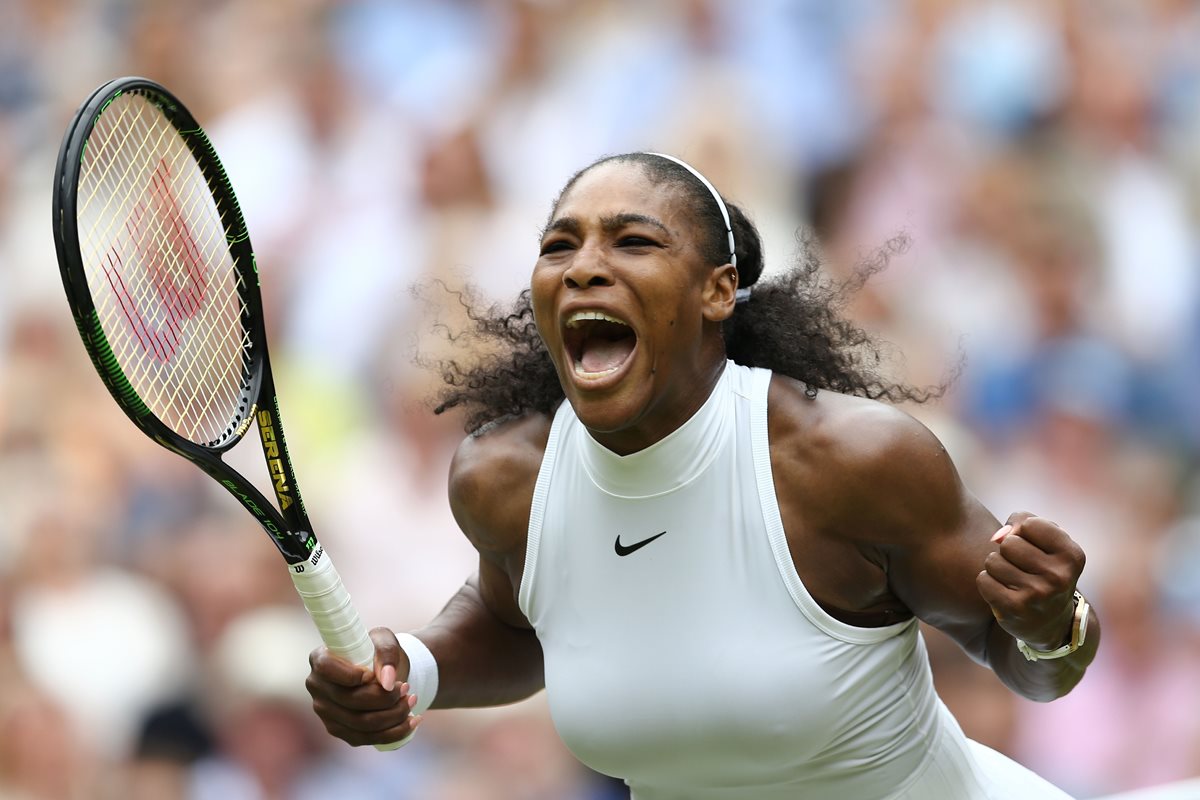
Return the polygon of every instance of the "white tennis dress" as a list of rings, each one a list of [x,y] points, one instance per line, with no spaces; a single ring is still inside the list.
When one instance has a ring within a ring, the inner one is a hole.
[[[830,617],[810,598],[791,561],[773,486],[767,434],[767,396],[771,373],[728,363],[712,395],[690,420],[658,444],[622,458],[596,443],[564,402],[553,422],[535,491],[519,600],[544,649],[548,701],[558,733],[581,761],[600,772],[626,779],[635,800],[789,800],[814,797],[841,800],[1069,800],[1067,795],[997,752],[967,740],[934,691],[925,648],[915,620],[880,628],[857,628]]]

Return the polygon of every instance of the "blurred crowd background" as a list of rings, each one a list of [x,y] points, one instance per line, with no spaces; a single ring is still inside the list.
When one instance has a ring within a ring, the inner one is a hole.
[[[1067,698],[1046,706],[1020,701],[936,634],[929,636],[939,689],[968,732],[1083,797],[1200,775],[1200,3],[1187,0],[54,0],[0,0],[0,798],[587,800],[622,797],[621,786],[584,771],[559,744],[540,699],[497,711],[431,713],[416,743],[397,755],[352,749],[324,735],[302,685],[316,638],[274,549],[241,509],[194,468],[137,435],[106,396],[76,338],[59,283],[50,228],[50,187],[60,135],[77,104],[102,81],[127,73],[157,78],[179,95],[208,130],[241,198],[261,269],[286,426],[307,504],[367,623],[414,629],[432,616],[474,566],[445,506],[445,473],[462,421],[432,416],[426,401],[438,378],[412,364],[414,351],[440,346],[427,310],[436,279],[506,301],[525,285],[553,196],[572,172],[604,154],[658,148],[687,157],[757,220],[776,268],[796,257],[799,236],[822,250],[830,279],[843,279],[899,234],[910,246],[853,298],[847,313],[894,345],[894,376],[929,385],[964,367],[945,400],[909,409],[944,439],[969,486],[999,518],[1025,508],[1060,522],[1089,552],[1082,586],[1102,615],[1105,642],[1085,681]],[[251,444],[232,461],[259,477],[262,463]]]

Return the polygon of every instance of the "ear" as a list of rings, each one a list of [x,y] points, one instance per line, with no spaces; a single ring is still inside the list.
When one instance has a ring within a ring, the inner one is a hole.
[[[702,296],[702,307],[704,319],[710,322],[722,322],[730,317],[734,310],[738,285],[738,271],[732,264],[726,264],[712,269],[706,281]]]

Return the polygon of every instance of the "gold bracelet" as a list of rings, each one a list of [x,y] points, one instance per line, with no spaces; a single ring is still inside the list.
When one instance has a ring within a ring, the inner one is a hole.
[[[1074,593],[1075,604],[1072,627],[1071,638],[1068,643],[1054,650],[1044,651],[1034,649],[1021,639],[1016,639],[1017,647],[1028,661],[1050,660],[1064,657],[1073,653],[1081,647],[1085,642],[1089,616],[1090,605],[1084,596],[1077,589]]]

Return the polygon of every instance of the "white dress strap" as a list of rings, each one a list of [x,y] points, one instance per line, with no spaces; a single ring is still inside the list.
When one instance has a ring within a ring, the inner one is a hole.
[[[779,572],[790,594],[798,607],[815,626],[833,638],[852,644],[873,644],[896,636],[915,624],[915,619],[876,628],[867,628],[850,625],[831,616],[812,598],[797,572],[788,544],[778,504],[772,470],[768,426],[768,398],[772,372],[758,368],[753,373],[751,392],[751,443],[760,503],[772,552]]]
[[[531,596],[548,496],[562,434],[568,423],[573,417],[569,402],[564,399],[560,404],[554,415],[534,490],[527,533],[527,539],[524,564],[518,594],[518,604],[521,611],[528,617],[531,612]]]

